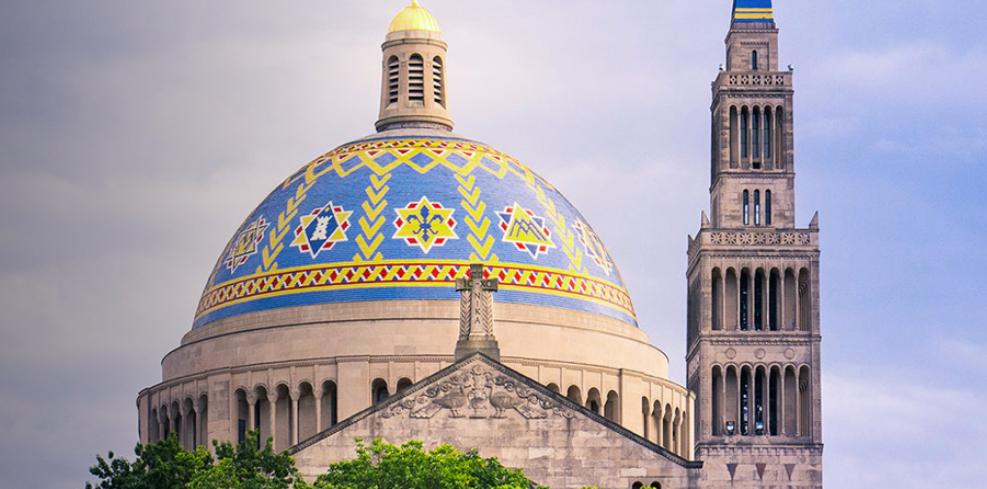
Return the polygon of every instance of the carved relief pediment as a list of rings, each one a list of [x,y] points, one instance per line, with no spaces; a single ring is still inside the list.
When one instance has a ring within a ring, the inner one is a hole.
[[[478,363],[455,372],[431,385],[425,386],[381,412],[383,418],[403,416],[420,419],[431,418],[444,411],[452,418],[501,419],[516,412],[526,419],[543,419],[552,416],[572,418],[574,414],[558,403],[515,378],[498,371],[483,363]]]

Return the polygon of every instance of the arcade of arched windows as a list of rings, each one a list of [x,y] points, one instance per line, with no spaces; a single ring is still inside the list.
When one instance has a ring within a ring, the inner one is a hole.
[[[235,443],[242,442],[249,430],[258,430],[261,444],[273,436],[275,451],[284,450],[333,426],[340,421],[339,406],[340,393],[335,379],[330,377],[317,384],[309,380],[248,383],[235,382],[230,394],[230,414],[215,431],[226,432],[229,428],[229,440]],[[198,446],[209,446],[208,411],[209,398],[208,393],[177,395],[182,386],[162,386],[149,395],[147,434],[143,441],[153,443],[175,432],[183,446],[191,450]],[[653,394],[643,398],[643,431],[633,428],[649,440],[686,459],[691,448],[692,419],[688,393],[683,389],[656,379],[643,380]],[[624,425],[621,395],[616,380],[603,375],[597,383],[564,383],[565,374],[559,371],[554,382],[551,375],[541,380],[549,390],[564,395],[575,403],[616,424]],[[375,405],[413,385],[413,379],[396,375],[388,378],[372,376],[363,391],[368,405]],[[632,419],[627,422],[635,427],[641,419]]]
[[[236,428],[235,435],[237,441],[244,441],[247,430],[259,430],[261,441],[273,436],[275,450],[281,451],[334,425],[339,421],[337,388],[334,380],[326,380],[316,386],[308,381],[302,381],[293,388],[284,383],[280,383],[271,391],[263,384],[250,389],[241,386],[234,391]],[[386,394],[386,383],[384,389]]]
[[[729,145],[729,168],[748,170],[786,170],[784,129],[786,117],[784,107],[771,105],[733,105],[729,107],[728,123]]]
[[[692,420],[689,410],[683,407],[684,397],[673,395],[668,399],[655,399],[642,395],[641,402],[642,430],[638,433],[646,439],[684,458],[688,458],[691,445],[690,433]],[[621,398],[616,391],[610,389],[604,400],[599,389],[592,387],[584,394],[578,385],[570,385],[565,391],[565,396],[571,401],[615,423],[626,424],[619,418]],[[548,387],[554,391],[556,384],[552,383]]]
[[[148,440],[152,442],[167,438],[172,433],[176,433],[181,444],[184,448],[192,450],[201,445],[208,445],[208,396],[205,392],[197,395],[189,394],[162,402],[148,412]]]
[[[717,267],[712,270],[711,325],[712,331],[811,331],[811,286],[810,273],[807,268],[747,267],[721,269]]]
[[[335,381],[327,380],[315,387],[310,381],[303,381],[292,387],[285,383],[278,383],[273,389],[261,383],[252,388],[241,386],[233,390],[233,441],[244,442],[248,430],[259,430],[261,442],[274,435],[274,448],[279,451],[310,437],[338,422],[337,391]],[[164,401],[149,411],[147,443],[154,443],[176,432],[182,446],[190,450],[198,446],[209,446],[208,429],[208,394],[202,393],[193,401],[192,397]]]
[[[799,437],[812,435],[811,415],[812,383],[810,367],[806,365],[750,364],[730,364],[726,365],[714,365],[711,370],[711,403],[712,435],[717,436],[778,436]]]

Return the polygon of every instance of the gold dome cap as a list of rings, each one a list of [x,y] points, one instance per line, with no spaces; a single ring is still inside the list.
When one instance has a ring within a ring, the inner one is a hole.
[[[392,20],[389,27],[388,34],[403,31],[423,31],[441,34],[441,31],[437,21],[429,11],[419,5],[417,0],[412,0],[412,4],[399,12]]]

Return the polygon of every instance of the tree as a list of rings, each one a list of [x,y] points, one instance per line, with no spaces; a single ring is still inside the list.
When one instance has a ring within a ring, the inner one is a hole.
[[[327,473],[318,477],[314,488],[323,489],[456,489],[464,488],[479,489],[530,489],[534,484],[524,476],[523,471],[505,468],[495,458],[483,459],[474,449],[464,454],[449,445],[442,445],[429,452],[425,451],[421,441],[410,441],[398,447],[376,439],[368,446],[357,438],[357,457],[352,460],[331,464]]]
[[[89,469],[91,474],[103,480],[95,486],[87,482],[86,489],[184,489],[195,474],[212,465],[212,458],[208,451],[201,447],[194,452],[188,452],[179,444],[177,435],[174,434],[156,443],[144,445],[138,444],[135,448],[136,459],[132,463],[124,458],[116,458],[111,450],[108,454],[107,460],[97,454],[97,463]]]
[[[292,487],[304,489],[309,487],[300,476],[293,459],[288,452],[275,453],[273,449],[273,438],[269,438],[263,450],[258,449],[258,432],[250,431],[244,441],[235,448],[228,442],[219,443],[213,442],[218,463],[196,473],[188,485],[188,489],[288,489]]]
[[[207,450],[201,446],[194,452],[186,451],[180,444],[175,434],[155,443],[144,445],[138,444],[135,449],[136,458],[133,463],[124,458],[116,458],[111,451],[106,459],[97,454],[97,464],[90,468],[90,473],[102,480],[98,485],[86,484],[86,489],[289,489],[293,483],[296,489],[306,489],[310,487],[299,477],[293,458],[286,452],[275,454],[272,446],[273,440],[269,438],[263,450],[258,449],[258,435],[256,431],[251,431],[244,442],[234,448],[229,442],[219,443],[213,442],[218,464]]]
[[[356,459],[331,464],[326,474],[319,476],[313,487],[303,480],[289,452],[274,453],[273,439],[269,438],[263,449],[259,448],[257,431],[247,433],[246,440],[235,447],[228,442],[221,443],[213,442],[215,458],[203,446],[192,452],[184,450],[175,434],[155,443],[135,447],[136,458],[132,463],[124,458],[116,458],[111,451],[107,458],[97,455],[97,462],[89,471],[101,480],[98,485],[86,484],[86,489],[530,489],[535,486],[520,469],[505,468],[494,458],[483,458],[474,450],[463,453],[446,444],[427,452],[420,441],[410,441],[398,447],[376,439],[369,446],[357,439]]]

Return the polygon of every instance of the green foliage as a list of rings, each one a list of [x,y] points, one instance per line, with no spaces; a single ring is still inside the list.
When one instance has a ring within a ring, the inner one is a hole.
[[[258,435],[256,431],[251,431],[244,442],[235,448],[228,442],[220,443],[213,442],[218,463],[196,473],[188,485],[188,489],[287,489],[293,487],[302,488],[307,486],[298,474],[294,460],[287,451],[279,454],[273,451],[273,438],[268,439],[263,450],[257,448]]]
[[[97,454],[97,464],[90,468],[90,473],[103,480],[97,485],[86,483],[86,489],[183,489],[196,473],[212,465],[212,458],[208,451],[201,447],[194,452],[188,452],[179,444],[177,436],[173,433],[170,437],[153,444],[144,445],[138,444],[135,449],[136,459],[133,463],[124,458],[117,458],[110,451],[107,460]]]
[[[421,441],[410,441],[398,447],[376,439],[368,446],[357,438],[357,459],[330,464],[328,472],[317,479],[315,485],[316,489],[459,489],[463,488],[480,489],[530,489],[533,483],[525,477],[522,470],[514,470],[503,467],[495,458],[483,459],[474,449],[464,454],[447,445],[443,445],[429,452],[424,450]]]
[[[235,448],[228,442],[218,444],[214,441],[217,464],[204,446],[193,452],[185,451],[174,434],[156,443],[144,445],[138,444],[134,451],[137,457],[133,463],[121,457],[116,459],[111,451],[107,460],[97,454],[97,464],[90,468],[90,473],[102,480],[98,485],[86,484],[86,489],[284,489],[292,488],[303,489],[310,487],[299,477],[293,458],[286,452],[279,454],[274,453],[272,445],[273,440],[269,439],[263,449],[258,449],[258,433],[252,430],[244,442]]]
[[[220,443],[213,442],[215,458],[202,446],[193,452],[185,451],[174,434],[161,441],[135,447],[136,459],[132,462],[109,453],[107,458],[97,455],[97,462],[89,471],[101,480],[97,486],[86,482],[86,489],[531,489],[534,484],[524,476],[523,471],[505,468],[494,458],[483,459],[475,450],[463,453],[446,444],[431,451],[424,450],[422,442],[410,441],[398,447],[376,439],[369,446],[357,439],[356,459],[331,464],[327,473],[319,477],[313,487],[300,478],[294,459],[287,452],[275,453],[270,438],[263,449],[258,448],[258,433],[251,430],[244,442],[235,447],[228,442]]]

